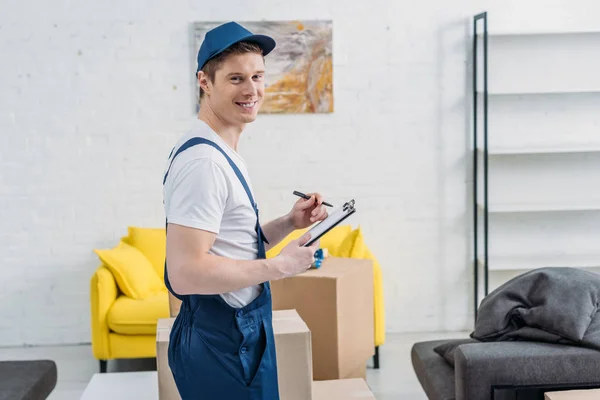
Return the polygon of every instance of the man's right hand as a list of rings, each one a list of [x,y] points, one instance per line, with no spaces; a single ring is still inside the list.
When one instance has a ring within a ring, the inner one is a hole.
[[[278,259],[278,268],[283,278],[294,276],[304,272],[309,269],[314,261],[314,254],[319,249],[320,241],[318,240],[308,247],[303,247],[310,239],[310,233],[306,233],[298,239],[292,241],[284,247],[280,253],[276,258]]]

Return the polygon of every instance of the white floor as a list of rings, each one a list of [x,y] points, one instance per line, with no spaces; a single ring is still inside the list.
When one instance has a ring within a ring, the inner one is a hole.
[[[380,370],[367,369],[367,381],[378,400],[390,400],[394,399],[413,400],[427,400],[414,374],[410,359],[410,351],[412,344],[419,341],[449,338],[466,338],[469,332],[453,332],[449,333],[401,334],[387,334],[385,343],[380,350]],[[0,348],[0,360],[41,359],[51,359],[57,363],[58,373],[58,380],[57,387],[49,398],[51,400],[79,400],[93,374],[98,372],[99,364],[93,357],[90,345],[76,346],[44,347],[10,348]],[[155,359],[143,359],[141,360],[125,360],[109,361],[108,372],[141,371],[156,370]]]

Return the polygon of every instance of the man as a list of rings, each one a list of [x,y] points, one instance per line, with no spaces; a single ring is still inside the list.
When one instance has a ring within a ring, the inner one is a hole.
[[[275,41],[267,36],[253,34],[238,24],[231,22],[208,31],[199,51],[197,77],[200,89],[201,107],[192,129],[179,140],[170,155],[164,175],[164,202],[167,221],[167,258],[165,268],[165,281],[169,290],[183,302],[171,332],[169,348],[169,364],[182,399],[228,399],[275,400],[279,398],[272,320],[272,307],[269,281],[296,275],[310,268],[319,241],[308,247],[303,246],[309,239],[308,234],[290,243],[275,258],[265,259],[266,250],[280,241],[294,230],[307,227],[327,217],[320,194],[311,194],[310,200],[299,199],[288,214],[261,227],[246,166],[237,149],[240,136],[247,124],[255,120],[264,97],[264,57],[275,48]]]

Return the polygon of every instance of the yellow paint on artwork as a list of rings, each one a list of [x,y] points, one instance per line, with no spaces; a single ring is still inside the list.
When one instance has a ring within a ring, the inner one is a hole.
[[[268,62],[273,62],[274,70],[269,66],[265,83],[265,97],[260,113],[324,113],[333,112],[333,69],[331,39],[331,23],[327,21],[310,22],[299,20],[292,20],[285,23],[275,23],[271,29],[282,45],[275,49]]]
[[[321,72],[318,77],[314,90],[314,95],[320,97],[322,103],[324,99],[328,103],[327,108],[327,112],[333,112],[333,97],[332,93],[333,71],[332,57],[327,57],[321,67]]]
[[[325,43],[317,43],[311,53],[297,60],[293,69],[285,74],[277,81],[273,83],[265,89],[266,98],[261,111],[267,113],[298,113],[333,112],[333,66],[331,54],[325,51]]]
[[[280,112],[309,112],[306,88],[305,75],[301,73],[296,73],[292,72],[287,74],[281,79],[276,82],[265,90],[268,100],[263,106],[263,111],[275,113]]]

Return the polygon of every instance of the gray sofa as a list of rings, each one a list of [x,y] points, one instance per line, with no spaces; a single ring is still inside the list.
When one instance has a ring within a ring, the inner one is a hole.
[[[600,387],[600,351],[587,348],[545,343],[520,341],[460,344],[456,347],[453,355],[454,367],[433,349],[450,341],[444,340],[415,343],[411,352],[413,367],[417,377],[429,399],[438,400],[544,400],[544,392],[549,391]]]

